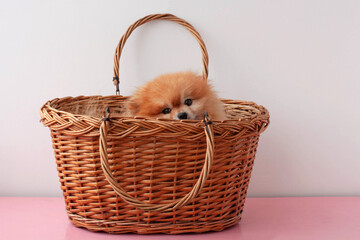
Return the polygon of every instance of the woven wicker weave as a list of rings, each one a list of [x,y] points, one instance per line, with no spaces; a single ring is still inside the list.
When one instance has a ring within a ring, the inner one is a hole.
[[[103,231],[113,233],[125,233],[129,232],[145,234],[154,233],[168,233],[172,234],[192,232],[219,231],[240,221],[260,133],[264,131],[269,123],[269,115],[266,109],[251,102],[231,100],[223,100],[229,120],[217,121],[173,120],[120,117],[127,97],[119,96],[81,96],[56,99],[47,102],[41,109],[41,116],[44,125],[50,128],[59,176],[69,218],[76,226],[83,227],[93,231]],[[208,69],[208,57],[205,46],[199,34],[185,21],[169,14],[156,14],[140,19],[130,27],[121,40],[116,50],[114,69],[114,83],[118,84],[118,69],[121,52],[127,38],[136,27],[151,20],[162,19],[174,21],[184,26],[193,34],[200,44],[203,55],[203,76],[207,79]],[[102,118],[105,111],[108,107],[110,111]],[[91,110],[92,116],[86,115]]]

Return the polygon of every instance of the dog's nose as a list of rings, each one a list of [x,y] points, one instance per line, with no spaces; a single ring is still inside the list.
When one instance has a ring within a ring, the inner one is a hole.
[[[181,119],[187,119],[187,113],[186,112],[182,112],[178,114],[178,118]]]

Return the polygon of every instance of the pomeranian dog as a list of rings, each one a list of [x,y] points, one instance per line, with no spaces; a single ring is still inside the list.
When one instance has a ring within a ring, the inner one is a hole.
[[[224,104],[219,100],[212,88],[203,77],[197,75],[191,72],[179,72],[181,73],[165,74],[160,76],[140,87],[128,101],[127,106],[130,115],[135,116],[139,116],[183,120],[181,119],[200,120],[204,119],[205,112],[207,111],[212,120],[222,120],[226,119],[224,108]]]

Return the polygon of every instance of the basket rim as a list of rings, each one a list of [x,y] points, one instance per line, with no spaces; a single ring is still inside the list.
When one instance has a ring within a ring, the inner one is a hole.
[[[106,101],[126,100],[129,96],[113,95],[105,96],[97,95],[92,96],[82,96],[57,98],[47,101],[40,109],[41,123],[52,130],[61,131],[65,134],[75,136],[99,136],[99,131],[103,117],[91,116],[73,113],[57,109],[56,104],[65,104],[69,101],[73,101],[90,100],[96,98]],[[190,134],[198,134],[203,131],[205,124],[204,120],[180,120],[156,118],[113,116],[109,115],[114,127],[109,131],[117,135],[121,135],[120,130],[126,131],[131,128],[134,132],[134,127],[143,129],[143,131],[139,130],[136,131],[138,135],[149,134],[153,134],[161,129],[162,134],[171,133],[169,137],[180,137],[180,133],[186,133],[185,139]],[[226,104],[232,104],[245,107],[244,112],[247,105],[250,111],[256,109],[255,113],[245,117],[241,118],[212,121],[215,134],[219,134],[225,136],[229,134],[245,134],[245,132],[252,134],[260,134],[266,130],[270,122],[270,118],[268,110],[264,107],[253,102],[227,99],[220,99]]]
[[[75,97],[69,96],[59,98],[55,98],[47,101],[43,105],[40,110],[42,112],[45,108],[55,112],[73,116],[74,117],[83,119],[86,118],[101,121],[101,118],[93,116],[90,116],[83,114],[72,113],[67,111],[60,110],[51,105],[56,102],[68,100],[74,100],[96,98],[101,98],[105,99],[110,98],[115,98],[121,100],[126,100],[132,96],[114,95],[109,95],[105,96],[101,95],[94,95],[88,96],[80,95]],[[263,106],[259,105],[252,101],[238,100],[223,98],[219,99],[226,104],[236,104],[246,106],[250,106],[254,109],[259,111],[255,117],[232,119],[216,120],[212,120],[212,122],[217,123],[224,123],[247,122],[253,120],[261,116],[263,116],[269,120],[269,113],[267,109]],[[143,120],[151,122],[167,122],[180,123],[197,124],[203,122],[203,120],[191,120],[187,119],[181,120],[161,118],[155,118],[140,116],[128,117],[130,116],[118,116],[114,117],[111,117],[117,120]]]

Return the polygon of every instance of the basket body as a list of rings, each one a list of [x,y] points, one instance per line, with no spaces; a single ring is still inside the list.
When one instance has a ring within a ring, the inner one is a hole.
[[[192,232],[219,231],[237,223],[241,218],[260,133],[265,130],[269,122],[269,116],[266,109],[253,103],[228,100],[224,100],[228,117],[237,120],[228,120],[213,123],[215,149],[212,167],[201,193],[188,204],[177,209],[163,212],[141,210],[129,204],[116,194],[106,179],[100,164],[99,143],[99,127],[101,123],[101,117],[83,115],[87,106],[93,106],[94,111],[103,113],[107,105],[122,112],[119,104],[126,98],[119,96],[106,97],[94,96],[71,98],[55,99],[48,102],[41,108],[42,122],[50,128],[58,171],[67,211],[70,221],[77,226],[86,228],[92,231],[103,231],[111,233],[165,233],[172,234]],[[190,191],[198,178],[203,165],[206,146],[202,121],[176,121],[136,118],[118,118],[114,116],[111,121],[108,134],[107,147],[110,168],[119,185],[130,195],[144,202],[153,204],[168,203],[184,196]]]

